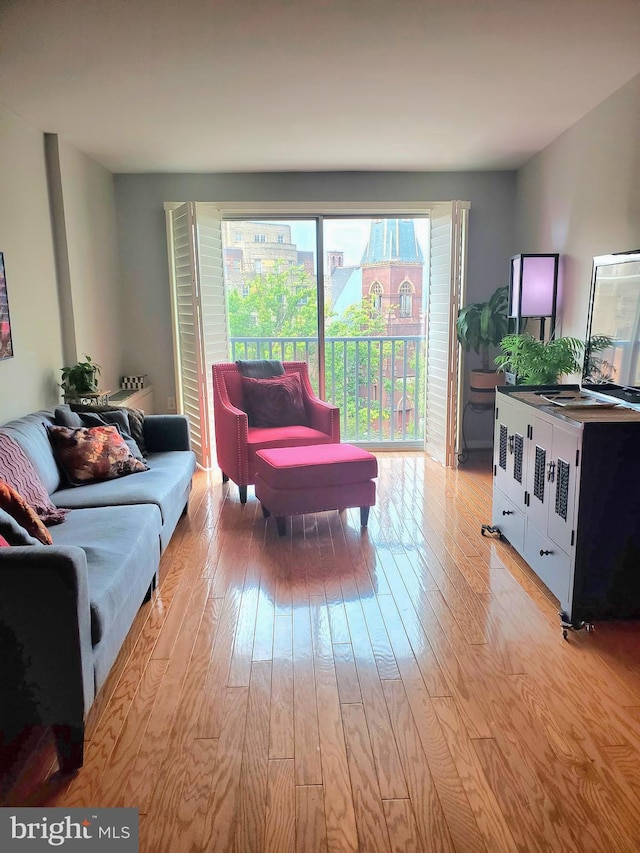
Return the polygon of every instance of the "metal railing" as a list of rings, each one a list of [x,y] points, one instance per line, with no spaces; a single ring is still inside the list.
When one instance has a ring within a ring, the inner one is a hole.
[[[340,408],[342,440],[358,443],[405,445],[422,442],[424,438],[425,378],[425,353],[424,338],[420,336],[368,336],[364,337],[329,337],[325,339],[325,399]],[[284,361],[300,360],[308,363],[312,384],[318,389],[318,342],[316,338],[252,337],[230,339],[231,359],[276,359]]]

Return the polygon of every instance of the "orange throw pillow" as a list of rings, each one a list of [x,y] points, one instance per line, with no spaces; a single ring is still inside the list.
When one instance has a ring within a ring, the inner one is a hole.
[[[52,545],[53,541],[48,530],[36,513],[23,497],[4,481],[0,479],[0,507],[6,511],[21,526],[32,536],[37,539],[43,544]]]

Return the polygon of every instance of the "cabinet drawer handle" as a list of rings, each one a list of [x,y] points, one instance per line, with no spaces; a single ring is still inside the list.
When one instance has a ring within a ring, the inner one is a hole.
[[[503,510],[502,513],[503,516],[506,516],[514,514],[514,511],[507,510]]]
[[[540,556],[552,555],[554,552],[551,550],[546,550],[540,549]]]

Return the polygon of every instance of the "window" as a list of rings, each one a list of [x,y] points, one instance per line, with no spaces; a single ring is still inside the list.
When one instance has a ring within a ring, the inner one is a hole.
[[[409,281],[404,281],[399,288],[399,314],[401,318],[411,318],[413,315],[412,307],[414,287]]]
[[[277,242],[280,243],[284,243],[284,236],[285,235],[279,234],[277,236]]]
[[[241,290],[243,298],[248,296],[250,292],[250,288],[248,284],[247,283],[243,283]]]
[[[262,274],[262,261],[261,259],[258,259],[254,260],[254,272],[257,276]]]
[[[254,242],[258,242],[262,243],[266,242],[266,234],[262,233],[256,233],[254,236]]]
[[[236,242],[242,242],[243,240],[243,236],[242,232],[236,232],[234,236],[235,243]]]
[[[372,283],[370,288],[371,302],[372,309],[376,311],[381,311],[382,305],[382,300],[383,288],[380,282],[376,281]]]

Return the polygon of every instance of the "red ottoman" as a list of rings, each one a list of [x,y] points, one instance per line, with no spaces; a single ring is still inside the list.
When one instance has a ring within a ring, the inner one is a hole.
[[[264,516],[275,515],[279,534],[284,535],[286,531],[286,516],[360,506],[361,525],[366,528],[370,506],[375,504],[376,493],[377,459],[367,451],[349,444],[339,443],[259,450],[256,454],[256,465],[255,494],[262,504]]]

